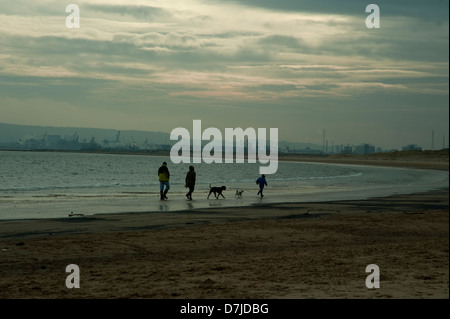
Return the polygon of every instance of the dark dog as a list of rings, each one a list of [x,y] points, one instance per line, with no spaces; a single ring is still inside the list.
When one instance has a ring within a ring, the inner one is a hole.
[[[209,199],[209,195],[210,197],[211,193],[214,193],[214,197],[215,196],[217,200],[220,194],[225,200],[224,194],[223,196],[222,192],[227,189],[226,188],[225,186],[217,187],[211,187],[211,185],[208,186],[210,186],[210,190],[207,199]]]

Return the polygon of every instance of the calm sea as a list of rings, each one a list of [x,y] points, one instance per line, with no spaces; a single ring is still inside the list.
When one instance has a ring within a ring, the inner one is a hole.
[[[258,189],[255,182],[259,175],[259,164],[195,164],[197,175],[197,183],[192,202],[187,201],[185,195],[184,180],[189,164],[172,164],[170,158],[153,156],[46,152],[18,152],[0,151],[0,219],[15,219],[67,217],[69,213],[85,214],[188,210],[213,206],[218,207],[247,206],[261,203],[261,199],[256,195]],[[279,162],[277,174],[267,176],[268,186],[265,190],[265,196],[262,201],[266,203],[320,201],[346,199],[362,199],[375,196],[384,196],[401,193],[408,193],[448,187],[448,172],[440,171],[361,166],[288,162]],[[159,201],[159,186],[157,171],[163,161],[167,161],[171,176],[171,189],[168,195],[169,201]],[[210,184],[214,186],[226,185],[225,200],[206,199]],[[244,189],[243,198],[235,198],[236,189]]]

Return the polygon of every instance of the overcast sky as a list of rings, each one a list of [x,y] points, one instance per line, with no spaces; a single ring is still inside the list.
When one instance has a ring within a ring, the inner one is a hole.
[[[414,143],[426,148],[431,147],[431,131],[435,129],[436,147],[441,147],[444,134],[448,144],[449,119],[449,2],[436,0],[420,1],[389,0],[368,2],[353,0],[256,0],[214,1],[76,0],[65,1],[47,0],[0,0],[0,123],[131,129],[169,132],[176,127],[184,127],[192,131],[192,120],[201,119],[203,127],[279,128],[279,140],[322,144],[322,133],[325,128],[330,145],[370,143],[388,149]],[[367,29],[365,8],[372,2],[380,7],[381,24],[379,29]],[[80,7],[81,27],[73,30],[66,27],[66,6],[72,2]]]

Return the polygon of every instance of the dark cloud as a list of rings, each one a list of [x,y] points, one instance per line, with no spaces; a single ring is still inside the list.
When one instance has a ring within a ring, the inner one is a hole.
[[[378,0],[371,2],[356,0],[300,0],[280,0],[276,1],[268,0],[235,0],[234,2],[242,5],[266,8],[272,10],[306,12],[325,14],[352,15],[365,15],[365,9],[368,4],[372,3],[377,4],[380,8],[381,15],[392,16],[402,16],[444,21],[448,21],[449,11],[449,2],[445,0],[430,0],[426,1],[420,0]]]
[[[364,24],[367,15],[364,1],[309,0],[275,1],[261,0],[233,1],[246,7],[229,6],[230,1],[208,1],[198,5],[195,0],[187,12],[174,5],[169,9],[154,6],[116,5],[85,3],[81,4],[82,26],[80,30],[65,30],[65,5],[43,7],[42,3],[17,0],[7,5],[3,29],[0,33],[2,63],[0,67],[0,101],[8,100],[9,106],[2,109],[2,116],[10,112],[16,118],[25,113],[16,111],[14,102],[25,111],[29,102],[30,117],[40,115],[39,110],[51,102],[56,110],[61,103],[83,109],[117,110],[122,115],[139,114],[134,120],[151,119],[161,129],[179,125],[180,121],[192,122],[191,117],[202,117],[214,126],[239,122],[248,127],[256,124],[267,127],[280,127],[295,140],[301,130],[306,133],[317,128],[320,136],[322,128],[332,131],[352,130],[352,125],[372,126],[374,139],[382,127],[403,130],[401,120],[407,121],[411,127],[419,127],[428,116],[448,129],[448,120],[441,114],[448,115],[448,1],[375,1],[381,8],[381,29],[367,29]],[[48,24],[36,26],[39,16],[53,15]],[[184,113],[188,107],[190,115],[182,118],[171,116]],[[269,9],[260,16],[261,11],[252,8]],[[315,17],[305,14],[289,13],[316,13]],[[116,123],[121,123],[122,117],[118,115]],[[34,11],[38,19],[30,18]]]
[[[4,98],[31,99],[31,98],[50,97],[55,100],[60,101],[75,101],[83,103],[90,103],[87,97],[92,88],[111,84],[113,81],[99,79],[77,78],[71,78],[53,77],[49,78],[34,76],[26,76],[4,75],[0,77],[0,95]],[[38,105],[34,106],[30,104],[30,107],[39,107]]]
[[[94,12],[98,12],[110,14],[115,14],[125,16],[130,16],[134,17],[139,20],[154,21],[155,18],[166,18],[172,15],[168,10],[156,7],[149,6],[145,6],[137,5],[139,6],[127,5],[112,5],[84,4],[82,9],[90,11],[90,16],[95,16]]]
[[[301,49],[306,47],[306,45],[302,40],[292,36],[278,35],[269,35],[271,36],[266,36],[261,38],[258,42],[259,45],[264,46],[272,47],[274,46],[278,48],[282,47],[286,48],[295,49]]]

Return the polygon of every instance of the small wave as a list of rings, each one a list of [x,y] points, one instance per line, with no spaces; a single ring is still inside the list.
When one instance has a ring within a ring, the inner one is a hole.
[[[350,178],[362,176],[364,174],[361,172],[357,173],[344,175],[324,176],[319,176],[301,177],[297,177],[279,178],[275,178],[269,180],[276,181],[295,181],[314,180],[326,180],[331,179],[346,178]]]
[[[72,190],[77,189],[75,190],[92,189],[109,189],[121,187],[127,188],[138,187],[154,187],[158,183],[141,183],[129,184],[113,183],[111,184],[104,184],[82,185],[60,186],[47,186],[25,187],[18,187],[4,188],[0,188],[0,192],[28,192],[49,191],[53,191],[53,190],[57,191]]]

